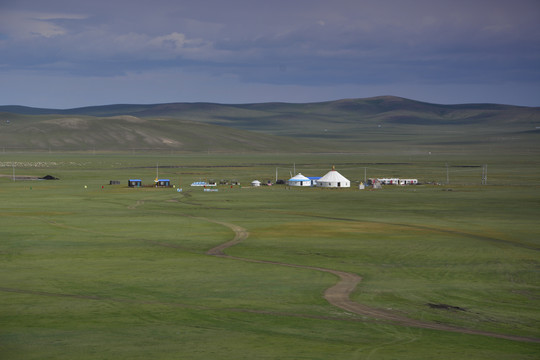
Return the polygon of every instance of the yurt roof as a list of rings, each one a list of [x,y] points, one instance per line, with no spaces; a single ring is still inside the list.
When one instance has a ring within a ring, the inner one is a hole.
[[[288,180],[291,181],[309,181],[311,180],[300,173],[290,179]]]
[[[348,179],[341,175],[338,171],[334,170],[332,170],[330,171],[318,180],[320,182],[338,182],[349,181]]]

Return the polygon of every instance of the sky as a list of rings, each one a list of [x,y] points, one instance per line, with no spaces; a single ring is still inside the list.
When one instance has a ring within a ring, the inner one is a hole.
[[[540,0],[532,0],[188,0],[0,0],[0,105],[19,105],[64,109],[85,106],[116,104],[147,104],[177,102],[208,102],[238,104],[281,101],[300,103],[390,95],[439,104],[477,103],[497,103],[540,107]]]

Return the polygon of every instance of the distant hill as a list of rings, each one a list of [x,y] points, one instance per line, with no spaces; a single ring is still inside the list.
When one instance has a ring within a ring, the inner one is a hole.
[[[83,115],[23,115],[7,113],[0,113],[0,149],[28,151],[35,150],[76,151],[158,151],[205,152],[295,152],[299,147],[309,151],[316,151],[319,145],[314,141],[300,139],[292,141],[292,139],[210,124],[167,118],[160,119],[135,117],[130,115],[122,115],[110,117],[95,117]]]
[[[540,108],[493,104],[441,105],[388,96],[360,99],[348,99],[325,102],[298,104],[291,103],[225,104],[203,103],[176,103],[143,105],[125,104],[85,107],[72,109],[43,109],[18,106],[0,106],[0,146],[75,149],[87,149],[92,147],[111,150],[160,147],[184,151],[202,151],[213,148],[217,151],[300,151],[310,152],[387,150],[430,151],[448,151],[484,149],[495,146],[500,150],[536,151],[540,142]]]

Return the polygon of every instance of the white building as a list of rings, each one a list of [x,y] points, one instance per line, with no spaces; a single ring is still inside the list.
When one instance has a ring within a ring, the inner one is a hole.
[[[335,170],[335,167],[333,166],[331,171],[330,171],[325,175],[318,180],[317,181],[317,187],[336,188],[346,188],[350,187],[350,181]]]
[[[384,185],[398,185],[400,180],[399,178],[380,178],[379,181]]]
[[[399,182],[400,185],[416,185],[418,184],[418,180],[416,179],[400,179]]]
[[[311,186],[311,180],[300,173],[298,174],[287,181],[287,184],[290,186]]]
[[[370,178],[368,181],[368,185],[372,185],[376,182],[380,182],[380,184],[385,185],[415,185],[419,184],[417,179],[412,179],[390,178],[382,178],[378,179]]]
[[[256,187],[260,187],[261,183],[260,181],[256,180],[255,180],[251,182],[251,186]]]

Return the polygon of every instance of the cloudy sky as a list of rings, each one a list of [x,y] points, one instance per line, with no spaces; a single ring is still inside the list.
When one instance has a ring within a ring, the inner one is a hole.
[[[540,106],[540,0],[208,0],[0,0],[0,105],[12,104],[56,108],[125,103],[195,102],[244,103],[277,101],[306,102],[384,95],[394,95],[418,100],[445,104],[483,102]]]

